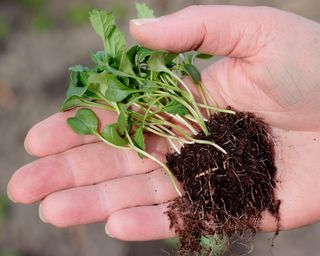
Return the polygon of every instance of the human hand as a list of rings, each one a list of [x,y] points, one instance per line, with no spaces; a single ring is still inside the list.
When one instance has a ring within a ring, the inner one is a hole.
[[[317,160],[320,136],[320,123],[318,119],[320,112],[320,78],[317,73],[320,62],[320,25],[295,15],[268,8],[262,8],[222,6],[194,6],[139,26],[133,20],[130,25],[131,32],[138,42],[149,48],[180,52],[194,49],[205,53],[226,56],[205,70],[202,74],[203,83],[212,94],[220,107],[231,106],[238,110],[255,112],[271,124],[276,142],[276,163],[278,170],[278,181],[277,196],[282,202],[280,207],[281,229],[290,229],[318,221],[320,217],[318,189],[320,164]],[[169,230],[169,220],[163,213],[166,209],[166,202],[175,198],[176,193],[169,180],[161,169],[152,171],[158,167],[150,159],[140,160],[134,152],[122,151],[108,147],[90,136],[81,136],[74,134],[66,124],[66,119],[74,114],[74,110],[63,113],[59,113],[40,123],[31,129],[26,138],[26,146],[29,152],[42,158],[18,170],[12,178],[8,186],[8,192],[15,201],[23,203],[30,203],[42,200],[40,213],[47,222],[60,227],[108,220],[108,231],[114,237],[125,240],[144,240],[165,238],[174,236],[174,232]],[[149,136],[147,150],[162,160],[168,150],[164,140]],[[261,224],[261,230],[276,230],[276,221],[266,213]],[[111,123],[116,119],[113,114],[97,110],[102,123]]]

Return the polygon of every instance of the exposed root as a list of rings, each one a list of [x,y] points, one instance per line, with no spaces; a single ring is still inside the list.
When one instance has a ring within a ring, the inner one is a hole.
[[[211,116],[207,124],[210,135],[206,137],[202,132],[194,138],[209,140],[219,144],[227,151],[226,155],[210,145],[201,144],[185,145],[181,150],[180,154],[174,153],[167,156],[168,166],[183,186],[186,192],[184,196],[171,203],[168,213],[171,223],[171,228],[175,229],[180,238],[179,255],[212,255],[215,245],[214,241],[210,247],[204,245],[202,241],[203,237],[211,238],[217,236],[230,238],[235,235],[242,236],[249,234],[255,234],[259,225],[263,211],[267,210],[276,217],[279,224],[279,210],[280,202],[276,199],[274,194],[276,169],[274,162],[274,147],[272,137],[266,124],[252,114],[238,112],[234,115],[219,113]]]

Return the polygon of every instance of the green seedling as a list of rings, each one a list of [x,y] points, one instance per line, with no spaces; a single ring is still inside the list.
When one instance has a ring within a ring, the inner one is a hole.
[[[208,131],[202,109],[209,115],[216,111],[233,113],[233,111],[218,108],[202,84],[200,73],[194,65],[194,58],[201,58],[205,59],[211,56],[192,52],[177,54],[164,51],[155,51],[136,45],[127,50],[125,36],[117,27],[112,13],[98,10],[93,10],[90,14],[90,20],[93,28],[102,40],[104,49],[95,53],[90,50],[89,54],[95,66],[90,68],[79,65],[70,68],[70,84],[65,101],[61,106],[61,110],[65,111],[77,107],[94,107],[116,112],[118,116],[118,121],[101,128],[98,118],[94,111],[87,108],[81,108],[74,117],[68,118],[68,124],[76,133],[96,136],[109,145],[117,148],[136,151],[140,157],[148,157],[160,165],[167,172],[178,195],[183,196],[171,172],[165,163],[148,153],[145,146],[144,133],[152,133],[166,139],[175,150],[179,152],[178,145],[200,143],[211,145],[226,154],[223,148],[211,141],[197,140],[192,136],[201,131],[208,136]],[[197,102],[191,90],[182,78],[188,75],[194,82],[199,95],[201,96],[202,102]],[[154,17],[153,11],[144,4],[137,4],[138,17]]]

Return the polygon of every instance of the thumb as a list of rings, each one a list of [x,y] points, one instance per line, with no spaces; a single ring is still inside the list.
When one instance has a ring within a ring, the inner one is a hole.
[[[196,50],[204,53],[235,57],[247,57],[254,53],[268,41],[268,36],[272,30],[279,22],[275,21],[275,16],[279,16],[283,12],[267,7],[249,7],[227,6],[210,6],[191,6],[172,14],[153,19],[135,19],[130,21],[130,30],[133,37],[141,44],[148,48],[155,49],[162,49],[174,52],[180,52]]]

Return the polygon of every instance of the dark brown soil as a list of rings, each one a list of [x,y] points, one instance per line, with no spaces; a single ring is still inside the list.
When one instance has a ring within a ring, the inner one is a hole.
[[[235,115],[219,113],[211,116],[207,124],[210,133],[209,137],[200,132],[195,138],[213,141],[227,150],[227,155],[209,145],[198,144],[186,145],[182,148],[180,154],[175,153],[167,155],[167,164],[183,187],[185,191],[185,195],[171,203],[168,213],[172,227],[180,238],[179,255],[199,255],[211,255],[214,245],[205,247],[201,241],[201,237],[225,237],[230,238],[235,235],[253,235],[257,230],[263,212],[267,210],[275,216],[279,222],[279,208],[280,202],[276,199],[274,191],[276,183],[275,177],[276,169],[274,162],[274,145],[270,130],[264,122],[250,113],[237,112]]]

